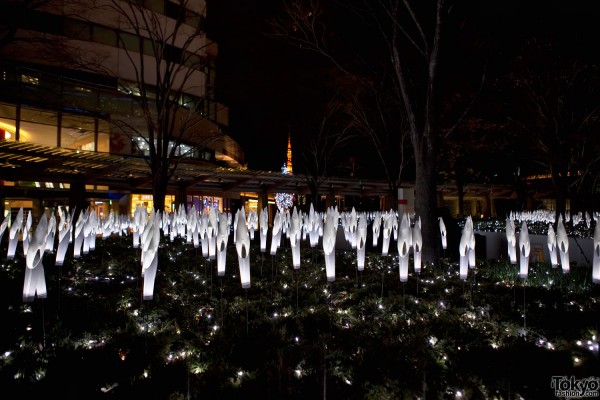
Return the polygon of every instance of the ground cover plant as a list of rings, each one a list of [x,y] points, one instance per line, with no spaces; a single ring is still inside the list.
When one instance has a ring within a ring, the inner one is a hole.
[[[445,256],[439,266],[425,265],[418,275],[411,266],[408,282],[399,281],[397,251],[382,257],[376,248],[369,248],[364,271],[357,271],[355,250],[337,250],[335,282],[327,282],[322,249],[302,243],[300,269],[293,269],[290,247],[284,241],[274,256],[254,246],[251,255],[251,288],[241,289],[236,248],[229,244],[225,277],[217,276],[216,261],[203,257],[201,251],[180,238],[161,241],[153,300],[141,300],[140,250],[132,247],[130,236],[114,236],[97,240],[95,249],[77,258],[68,257],[60,268],[48,257],[43,260],[49,297],[24,303],[22,296],[25,262],[19,251],[13,260],[6,260],[6,242],[1,245],[0,269],[2,334],[0,341],[0,383],[28,398],[54,394],[62,398],[243,399],[251,398],[278,399],[520,398],[554,398],[552,376],[584,378],[599,376],[600,285],[592,283],[590,266],[576,265],[567,274],[545,263],[532,264],[528,279],[519,278],[518,267],[505,260],[479,260],[465,281],[459,278],[457,261]]]

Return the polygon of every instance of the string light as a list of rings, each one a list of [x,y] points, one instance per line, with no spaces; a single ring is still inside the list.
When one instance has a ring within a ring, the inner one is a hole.
[[[274,194],[276,204],[280,212],[284,212],[292,208],[293,206],[294,195],[289,193],[276,193]],[[287,157],[286,163],[282,166],[281,171],[284,174],[292,174],[292,157],[291,142],[290,135],[288,134]]]

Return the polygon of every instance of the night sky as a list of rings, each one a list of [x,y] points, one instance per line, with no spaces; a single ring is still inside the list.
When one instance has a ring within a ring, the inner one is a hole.
[[[292,141],[296,141],[294,127],[321,101],[319,97],[321,82],[312,78],[319,63],[309,54],[296,50],[289,45],[268,37],[264,34],[268,18],[274,11],[278,1],[268,0],[211,0],[208,7],[209,33],[219,45],[219,57],[217,67],[217,93],[222,102],[230,107],[230,135],[242,145],[249,168],[259,170],[279,170],[285,162],[288,131],[292,136]]]
[[[306,51],[300,50],[264,35],[268,28],[268,20],[280,11],[283,0],[208,0],[208,35],[219,44],[219,57],[217,67],[217,95],[221,102],[229,106],[230,112],[229,134],[244,147],[248,168],[258,170],[279,170],[285,161],[287,136],[291,132],[295,152],[299,152],[301,137],[309,119],[323,107],[328,78],[331,74],[331,66],[324,60]],[[580,45],[585,41],[598,39],[598,2],[586,0],[526,1],[515,0],[503,1],[492,0],[473,12],[473,28],[485,30],[485,37],[493,41],[493,46],[499,54],[492,54],[489,63],[504,57],[503,62],[517,56],[526,35],[535,37],[538,33],[546,35],[554,31],[557,40],[574,40],[573,45]],[[482,39],[477,37],[475,32],[473,40]],[[579,33],[571,35],[576,29]],[[493,64],[488,71],[493,71]]]

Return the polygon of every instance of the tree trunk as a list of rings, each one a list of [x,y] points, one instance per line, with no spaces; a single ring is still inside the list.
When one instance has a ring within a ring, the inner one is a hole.
[[[315,211],[320,211],[320,197],[317,182],[311,179],[309,182],[309,187],[311,195],[311,200]]]
[[[391,207],[395,210],[399,209],[398,208],[398,181],[396,180],[389,180],[388,184],[390,193],[391,203]],[[390,211],[388,210],[382,210],[385,211]]]
[[[168,176],[159,172],[154,172],[153,181],[153,198],[154,210],[164,212],[165,208],[165,198],[167,191],[168,180]]]
[[[440,240],[439,223],[437,217],[437,172],[436,157],[432,148],[431,150],[415,151],[416,174],[415,187],[415,209],[416,213],[421,219],[422,227],[423,249],[423,262],[439,265],[439,246]]]

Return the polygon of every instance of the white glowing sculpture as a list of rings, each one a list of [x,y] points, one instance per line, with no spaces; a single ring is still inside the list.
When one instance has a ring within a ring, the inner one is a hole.
[[[238,257],[241,285],[245,289],[251,287],[250,260],[250,240],[248,228],[247,228],[245,215],[242,208],[236,212],[236,219],[238,219],[237,227],[235,230],[236,239],[235,244]]]
[[[233,216],[231,212],[227,212],[226,214],[228,222],[228,224],[231,228],[232,224],[233,226],[234,220]]]
[[[473,221],[471,216],[467,216],[465,224],[469,224],[470,237],[468,242],[469,246],[468,259],[469,268],[473,269],[476,265],[475,248],[476,243],[474,230],[474,226]]]
[[[392,224],[393,222],[392,228],[394,240],[398,240],[399,223],[400,223],[398,216],[395,211],[390,211],[394,213],[394,217],[392,220]],[[410,222],[410,217],[409,220]]]
[[[414,269],[417,274],[419,274],[421,270],[422,260],[422,247],[423,243],[421,227],[421,219],[422,218],[418,217],[414,225],[412,233],[412,243],[414,263]]]
[[[32,236],[31,228],[33,219],[31,210],[29,210],[27,216],[25,224],[23,228],[22,234],[22,238],[23,254],[26,255],[28,250],[29,244],[31,240]]]
[[[364,270],[366,254],[367,230],[367,217],[366,213],[360,213],[358,217],[357,230],[356,240],[357,260],[357,267],[360,272]]]
[[[290,244],[292,256],[292,263],[294,269],[300,269],[300,255],[301,228],[301,218],[297,208],[294,206],[291,214],[290,225],[288,229],[288,233]]]
[[[109,237],[110,237],[114,229],[115,217],[114,212],[111,210],[109,213],[108,218],[105,219],[102,224],[102,239],[105,240]]]
[[[201,247],[201,251],[204,258],[208,258],[209,248],[209,240],[207,232],[208,232],[208,215],[206,212],[202,212],[199,219],[199,227],[198,232],[200,239]]]
[[[82,252],[83,254],[87,254],[89,253],[90,235],[92,231],[92,212],[90,209],[84,224],[83,225],[83,235]]]
[[[239,222],[237,216],[238,216],[238,212],[236,212],[235,216],[233,219],[233,235],[232,239],[234,246],[236,243],[237,239],[236,230],[237,232],[237,227]],[[238,211],[240,211],[239,209]]]
[[[469,223],[469,219],[468,217],[463,228],[461,238],[459,244],[459,272],[461,280],[466,280],[468,276],[469,262],[469,257],[471,250],[471,243],[473,235],[473,225]]]
[[[600,284],[600,219],[596,219],[595,230],[594,228],[593,245],[593,250],[592,271],[592,279],[595,284]]]
[[[588,230],[589,229],[591,228],[592,219],[589,213],[586,210],[585,215],[585,224]]]
[[[178,207],[176,219],[177,221],[176,227],[177,225],[177,235],[181,238],[185,237],[186,232],[185,232],[187,224],[187,213],[185,209],[184,203],[180,203]]]
[[[330,208],[327,212],[324,223],[323,232],[323,238],[322,242],[324,254],[326,270],[327,280],[331,282],[335,281],[336,276],[335,265],[335,249],[339,215],[336,209]]]
[[[316,242],[318,246],[318,240],[323,237],[324,220],[325,214],[323,213],[318,213],[317,215],[316,213],[315,226],[315,233],[316,231],[318,238],[317,236]]]
[[[282,230],[283,218],[282,213],[277,209],[274,219],[272,229],[270,252],[271,255],[275,255],[277,250],[280,246]]]
[[[309,215],[308,213],[300,212],[301,220],[302,231],[301,236],[301,240],[304,241],[307,239],[307,236],[309,232],[310,227],[309,226]]]
[[[188,244],[192,244],[194,240],[194,236],[197,231],[197,227],[196,226],[197,223],[195,205],[194,206],[193,204],[189,211],[187,216],[186,227],[186,243]]]
[[[142,276],[146,270],[143,268],[145,259],[145,252],[148,247],[149,243],[148,238],[149,234],[151,237],[151,230],[153,225],[154,211],[152,210],[149,217],[147,221],[144,221],[140,227],[140,245],[141,251],[140,260],[140,264],[142,267]]]
[[[216,235],[218,226],[216,209],[211,207],[209,211],[208,218],[208,225],[207,229],[208,243],[209,246],[208,251],[208,258],[212,260],[216,258]]]
[[[562,217],[558,220],[557,233],[557,246],[559,253],[561,266],[564,273],[570,272],[569,247],[569,239],[567,235],[566,230],[563,223]]]
[[[95,242],[97,222],[97,214],[95,210],[90,210],[83,229],[84,238],[83,239],[83,254],[88,254],[90,250],[94,250],[95,246]]]
[[[447,229],[444,222],[442,217],[438,217],[439,222],[439,226],[441,237],[442,250],[443,249],[447,249]]]
[[[53,212],[51,214],[48,220],[48,227],[47,236],[45,241],[46,243],[45,252],[50,253],[54,250],[54,245],[56,229],[56,218]]]
[[[357,245],[357,238],[358,218],[357,213],[354,207],[353,207],[348,217],[347,225],[348,239],[352,248],[352,249],[356,249]]]
[[[164,238],[169,238],[171,233],[171,212],[165,212],[163,213],[162,214],[161,223],[161,227],[163,234]]]
[[[507,248],[509,259],[512,265],[517,263],[516,241],[516,237],[514,221],[511,217],[506,220],[506,228]]]
[[[10,213],[7,213],[2,223],[1,225],[0,223],[0,243],[2,242],[2,238],[10,220]]]
[[[322,220],[320,216],[316,213],[311,202],[309,211],[308,220],[308,231],[310,247],[315,248],[318,244],[319,239],[322,234]]]
[[[288,230],[291,222],[291,217],[290,210],[286,209],[282,211],[282,217],[283,215],[282,222],[282,235],[285,235],[288,240],[289,238],[289,234]]]
[[[405,282],[408,280],[409,258],[410,250],[412,246],[412,232],[409,219],[408,214],[404,213],[401,220],[398,233],[397,245],[399,257],[399,276],[401,282]]]
[[[28,302],[33,301],[35,297],[43,298],[47,298],[47,291],[43,265],[42,261],[45,252],[48,229],[48,222],[46,214],[43,213],[32,237],[26,255],[26,266],[23,290],[23,301]]]
[[[74,258],[79,258],[81,255],[81,251],[84,239],[84,227],[87,220],[88,214],[88,209],[84,210],[86,211],[81,211],[75,225],[74,232],[74,245],[73,254]]]
[[[169,239],[172,243],[174,241],[177,235],[178,231],[178,217],[177,212],[171,212],[169,216]],[[140,232],[141,236],[142,232]]]
[[[72,227],[69,215],[61,209],[59,209],[58,237],[58,244],[57,248],[55,261],[55,265],[59,266],[63,265],[65,256],[70,242],[70,235]]]
[[[519,254],[520,270],[519,275],[521,279],[526,279],[528,275],[529,263],[529,258],[531,247],[529,234],[526,222],[524,219],[519,235]]]
[[[266,250],[268,234],[268,208],[264,207],[261,211],[259,215],[259,225],[260,247],[260,251],[265,254]]]
[[[396,231],[394,227],[398,225],[397,222],[397,218],[395,213],[392,209],[391,211],[386,213],[383,220],[383,224],[382,235],[383,235],[382,242],[382,256],[388,256],[389,247],[392,235]]]
[[[74,206],[73,213],[70,213],[69,219],[70,231],[69,238],[69,242],[70,244],[74,242],[75,238],[74,232],[74,228],[75,224],[74,221],[76,209]]]
[[[133,218],[132,227],[133,234],[132,236],[133,244],[133,248],[139,248],[140,244],[140,234],[139,230],[141,225],[142,225],[142,213],[141,206],[138,204],[135,209]]]
[[[158,251],[160,240],[160,233],[159,220],[161,216],[160,210],[156,213],[152,210],[148,221],[145,225],[141,240],[142,254],[143,297],[143,300],[152,300],[157,269],[158,259]]]
[[[377,212],[374,217],[372,223],[372,234],[373,236],[372,241],[372,245],[376,248],[378,244],[378,240],[380,235],[383,218],[381,213]]]
[[[558,254],[557,241],[556,234],[551,223],[548,227],[547,239],[547,243],[550,259],[551,264],[553,268],[557,268],[559,264],[558,259]]]
[[[21,232],[23,231],[23,207],[21,207],[10,227],[10,231],[8,231],[8,252],[6,256],[10,261],[15,257],[15,253],[17,249],[17,244],[19,241]]]
[[[250,241],[254,240],[255,232],[257,230],[258,226],[258,216],[256,212],[252,210],[250,210],[247,217],[247,224],[249,233]]]
[[[218,217],[218,228],[216,238],[216,246],[217,270],[218,276],[225,276],[227,247],[229,238],[229,226],[227,216],[222,212]]]
[[[132,221],[130,216],[126,215],[122,215],[120,216],[119,227],[119,236],[128,236],[130,230],[132,226]]]

